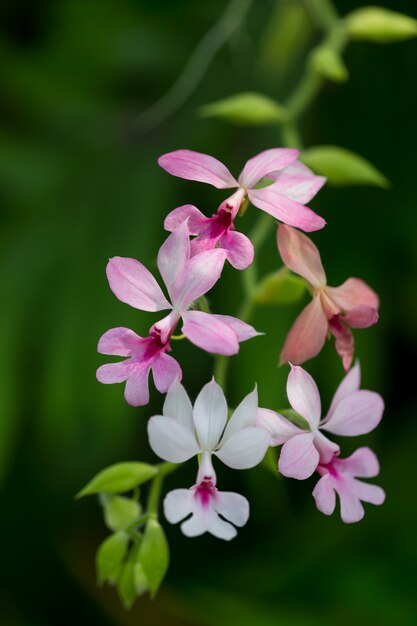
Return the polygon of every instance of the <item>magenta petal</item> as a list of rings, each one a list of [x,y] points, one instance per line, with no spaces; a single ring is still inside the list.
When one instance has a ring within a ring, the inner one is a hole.
[[[226,252],[221,249],[213,249],[193,256],[188,262],[183,272],[177,279],[171,289],[172,302],[175,308],[179,311],[183,311],[193,302],[212,288],[219,278],[223,268],[226,256]]]
[[[266,176],[271,172],[279,170],[287,166],[297,158],[299,154],[298,150],[287,148],[276,148],[263,151],[254,157],[248,160],[241,173],[239,179],[239,184],[246,189],[250,189],[261,179]]]
[[[98,381],[104,384],[111,384],[124,382],[131,374],[135,366],[135,365],[128,361],[130,360],[126,360],[121,362],[115,363],[106,364],[101,366],[97,369],[96,376]]]
[[[311,232],[322,229],[326,224],[325,220],[307,207],[287,197],[278,191],[275,183],[271,185],[260,189],[248,191],[248,196],[253,205],[268,213],[281,222],[300,229],[306,232]]]
[[[188,227],[186,222],[181,222],[167,238],[160,248],[157,261],[159,271],[165,283],[170,294],[173,285],[178,276],[183,272],[190,257],[190,245]]]
[[[174,358],[165,353],[160,353],[157,358],[153,361],[152,366],[153,377],[156,388],[161,393],[166,393],[175,380],[181,381],[182,377],[182,371],[180,366]]]
[[[139,262],[133,258],[115,257],[109,260],[106,271],[110,286],[113,292],[119,300],[131,306],[140,310],[153,312],[162,310],[172,308],[160,288],[152,274]]]
[[[325,474],[317,483],[312,493],[319,511],[326,515],[331,515],[334,511],[336,504],[336,495],[333,486],[330,474]]]
[[[109,330],[103,334],[99,341],[97,350],[101,354],[123,356],[130,356],[133,352],[136,355],[146,348],[148,344],[147,340],[139,336],[130,329],[123,327],[118,327]]]
[[[232,230],[229,230],[226,234],[222,236],[219,242],[220,247],[227,251],[227,258],[233,267],[238,270],[244,270],[253,262],[254,256],[254,249],[250,239],[243,234]]]
[[[309,478],[316,469],[319,462],[319,454],[314,445],[314,433],[305,433],[293,437],[284,444],[281,451],[278,467],[279,471],[285,476],[301,480]]]
[[[316,356],[321,350],[325,342],[328,329],[328,322],[323,310],[319,295],[312,300],[297,318],[287,336],[280,358],[280,363],[290,362],[294,364],[300,364],[307,360]]]
[[[184,323],[182,331],[190,341],[202,349],[208,352],[229,356],[235,354],[239,351],[239,343],[236,334],[229,325],[221,321],[214,315],[198,311],[187,311],[183,316]]]
[[[224,323],[228,325],[235,333],[239,342],[242,342],[261,335],[262,333],[257,332],[254,327],[244,322],[239,319],[232,316],[215,314],[211,314],[211,316]]]
[[[315,288],[323,287],[326,283],[326,275],[322,265],[319,251],[313,242],[306,236],[300,232],[284,224],[280,224],[277,233],[277,243],[279,252],[282,259],[286,266],[292,271],[306,279]]]
[[[128,379],[126,383],[124,396],[129,405],[136,407],[139,406],[143,406],[149,403],[149,391],[148,380],[150,368],[149,364],[136,367]]]
[[[353,328],[366,328],[370,327],[374,325],[378,322],[378,317],[379,317],[377,309],[362,305],[355,307],[348,312],[343,318],[344,323]]]
[[[272,172],[267,177],[278,182],[277,188],[281,193],[302,204],[308,203],[318,192],[322,188],[326,181],[325,177],[314,175],[312,171],[299,161],[296,161],[279,172]]]
[[[169,213],[165,219],[164,224],[165,230],[172,232],[178,226],[185,221],[188,220],[187,224],[189,233],[191,235],[198,235],[206,226],[210,222],[210,218],[208,218],[194,206],[189,204],[178,207]]]
[[[213,157],[205,154],[190,150],[182,149],[165,154],[158,159],[158,164],[166,171],[172,175],[185,179],[203,182],[210,184],[219,189],[237,187],[238,183],[226,167],[219,161]]]
[[[336,316],[329,321],[329,329],[335,338],[335,350],[342,360],[343,366],[346,372],[350,368],[354,353],[354,338],[351,331],[343,322],[341,316]]]
[[[382,397],[377,393],[365,390],[357,390],[349,394],[338,403],[329,419],[322,427],[324,429],[336,435],[353,436],[366,434],[374,430],[381,420],[384,408],[384,403]]]

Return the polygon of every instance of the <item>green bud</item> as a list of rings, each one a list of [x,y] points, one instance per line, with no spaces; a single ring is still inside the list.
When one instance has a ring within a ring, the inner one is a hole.
[[[282,121],[286,119],[286,112],[283,106],[263,94],[251,92],[244,92],[204,106],[199,109],[199,112],[202,117],[211,117],[218,118],[239,125],[260,125],[274,123]]]
[[[331,48],[325,46],[321,46],[313,50],[310,59],[311,65],[315,71],[325,78],[338,82],[344,82],[348,80],[349,74],[340,54]]]
[[[361,7],[346,16],[345,20],[347,32],[351,39],[369,41],[375,43],[390,43],[409,39],[417,36],[417,20],[409,16],[379,7]]]
[[[105,496],[103,500],[104,515],[105,523],[110,530],[116,532],[124,529],[140,516],[141,512],[141,507],[139,503],[134,500],[120,496]]]
[[[335,146],[318,146],[302,151],[301,160],[316,173],[327,177],[329,184],[335,186],[343,186],[366,185],[377,186],[383,188],[387,188],[390,184],[387,178],[368,161],[362,157],[346,149]]]
[[[113,465],[101,471],[77,494],[77,498],[92,494],[103,493],[118,493],[130,490],[154,477],[157,473],[157,468],[148,464],[136,462],[127,462]]]
[[[120,599],[123,605],[126,609],[130,609],[133,605],[137,596],[134,578],[135,563],[133,557],[129,557],[129,559],[124,563],[117,581],[117,591]]]
[[[139,596],[143,595],[149,588],[147,579],[142,565],[140,562],[136,562],[134,568],[134,582],[136,593]]]
[[[277,271],[267,275],[260,283],[257,289],[254,299],[255,304],[262,305],[276,305],[291,304],[300,300],[304,293],[307,285],[303,279],[290,273],[288,269],[285,267]]]
[[[165,576],[169,563],[169,547],[163,529],[156,519],[150,519],[147,524],[139,553],[139,561],[142,565],[152,598],[154,598]]]
[[[99,547],[96,556],[96,566],[98,582],[101,586],[105,580],[115,583],[121,571],[123,561],[127,552],[129,542],[129,538],[127,534],[123,532],[118,532],[105,540]]]

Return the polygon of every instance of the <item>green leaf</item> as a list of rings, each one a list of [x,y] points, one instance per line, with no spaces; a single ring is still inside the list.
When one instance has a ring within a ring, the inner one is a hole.
[[[122,564],[127,552],[129,541],[129,536],[123,532],[118,532],[105,540],[100,546],[96,555],[96,566],[98,582],[100,584],[107,580],[111,582],[116,582],[121,570]]]
[[[261,305],[277,305],[290,304],[299,301],[305,292],[306,284],[303,279],[290,273],[286,266],[277,271],[267,275],[260,283],[254,298],[255,303]]]
[[[340,55],[334,50],[326,46],[321,46],[312,51],[310,61],[313,69],[325,78],[338,82],[344,82],[348,80],[349,74],[347,69]]]
[[[140,562],[136,562],[134,568],[134,581],[136,593],[139,596],[143,595],[149,588],[148,583],[142,564]]]
[[[141,507],[139,503],[134,500],[121,496],[105,496],[103,503],[105,523],[110,530],[116,532],[124,529],[141,515]]]
[[[275,448],[269,447],[261,463],[264,468],[269,472],[276,478],[280,478],[281,475],[278,472],[278,456]]]
[[[390,184],[387,178],[368,161],[362,157],[346,149],[335,146],[324,145],[311,148],[304,151],[301,156],[301,160],[316,173],[322,175],[326,176],[330,185],[337,186],[369,185],[376,186],[383,188],[388,188]]]
[[[77,494],[77,498],[92,494],[103,493],[118,493],[127,491],[153,478],[157,473],[157,468],[148,464],[136,462],[126,462],[113,465],[101,471]]]
[[[135,565],[134,558],[131,556],[124,564],[117,581],[117,592],[122,603],[126,609],[130,609],[133,605],[137,596],[134,577],[134,573]]]
[[[417,36],[417,20],[413,18],[403,14],[379,7],[370,6],[357,9],[346,16],[345,21],[347,31],[351,39],[369,41],[375,43],[390,43],[409,39]]]
[[[199,112],[202,117],[213,117],[225,120],[238,125],[260,125],[273,123],[282,121],[286,119],[286,112],[283,106],[263,94],[252,92],[244,92],[204,106],[199,109]]]
[[[139,554],[139,560],[142,565],[148,584],[151,593],[151,597],[154,598],[165,576],[169,563],[169,547],[163,529],[156,519],[150,519],[147,524]]]

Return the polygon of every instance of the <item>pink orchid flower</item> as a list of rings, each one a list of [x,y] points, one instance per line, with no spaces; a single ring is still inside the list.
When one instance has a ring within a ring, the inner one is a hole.
[[[212,288],[219,278],[225,261],[225,251],[219,249],[209,250],[190,258],[190,245],[187,223],[184,222],[169,236],[161,247],[158,256],[158,267],[166,286],[172,302],[167,300],[152,274],[136,259],[117,257],[110,260],[107,267],[107,275],[111,289],[118,299],[139,310],[153,312],[169,309],[171,313],[151,327],[148,337],[144,338],[125,328],[111,329],[101,337],[98,347],[100,353],[128,357],[125,361],[103,365],[97,371],[97,377],[100,382],[107,384],[126,382],[125,397],[128,403],[134,406],[140,406],[149,403],[148,376],[152,369],[155,385],[160,392],[165,393],[176,377],[181,378],[181,369],[177,362],[166,353],[172,351],[169,342],[179,320],[183,320],[182,331],[192,343],[209,352],[230,355],[239,352],[239,343],[258,335],[253,327],[231,316],[209,314],[204,312],[188,310],[192,303]]]
[[[237,535],[234,526],[243,526],[249,517],[249,504],[244,497],[236,493],[221,492],[216,489],[216,475],[211,458],[215,456],[228,466],[235,469],[251,468],[260,463],[268,448],[270,438],[268,430],[256,425],[258,405],[258,397],[256,389],[244,398],[227,422],[228,407],[222,388],[213,380],[200,391],[193,407],[183,386],[177,380],[169,389],[163,408],[163,415],[151,417],[148,423],[148,434],[151,448],[161,458],[172,463],[180,463],[199,455],[199,468],[196,485],[189,489],[176,489],[167,495],[164,502],[165,517],[172,523],[177,523],[191,515],[180,527],[186,536],[197,536],[207,532],[228,541]]]
[[[355,451],[350,457],[343,459],[335,457],[328,465],[319,465],[317,470],[321,477],[313,491],[313,495],[318,509],[326,515],[331,515],[334,511],[336,504],[336,492],[340,500],[341,519],[346,523],[354,523],[360,521],[363,517],[365,512],[361,501],[377,505],[383,504],[385,497],[385,491],[378,486],[366,483],[356,479],[361,478],[376,477],[379,473],[379,464],[376,456],[368,447],[362,447]]]
[[[278,466],[280,473],[288,477],[303,480],[311,476],[319,464],[324,465],[330,464],[334,456],[340,453],[340,447],[328,439],[321,431],[326,431],[336,435],[353,436],[369,433],[378,425],[382,417],[384,406],[382,397],[377,393],[366,390],[360,390],[360,367],[357,363],[343,379],[334,396],[327,416],[321,421],[321,403],[318,388],[312,377],[302,367],[292,365],[287,382],[287,394],[291,407],[306,421],[306,428],[299,427],[277,412],[267,409],[259,409],[257,424],[271,432],[271,446],[283,445]]]
[[[248,160],[237,181],[225,166],[214,157],[190,150],[178,150],[161,156],[158,160],[158,164],[169,173],[180,178],[207,183],[219,189],[237,188],[238,190],[221,205],[219,210],[229,211],[232,221],[236,215],[245,196],[258,208],[268,213],[280,221],[308,232],[319,230],[325,226],[326,221],[304,205],[316,195],[325,182],[325,178],[315,175],[305,166],[296,160],[299,155],[299,150],[281,148],[267,150]],[[259,182],[265,178],[273,180],[272,184],[256,189]],[[218,227],[224,216],[218,212],[213,223]],[[203,226],[207,228],[207,223],[198,226],[199,232]]]
[[[354,351],[354,339],[350,328],[368,328],[378,321],[379,298],[365,282],[357,278],[350,278],[337,288],[328,286],[319,251],[309,238],[296,230],[281,224],[278,229],[277,242],[281,258],[287,267],[307,280],[313,292],[313,300],[302,312],[293,325],[286,339],[280,358],[280,364],[288,361],[298,365],[317,355],[321,351],[329,332],[335,337],[335,348],[341,358],[345,370],[348,370],[352,362]]]

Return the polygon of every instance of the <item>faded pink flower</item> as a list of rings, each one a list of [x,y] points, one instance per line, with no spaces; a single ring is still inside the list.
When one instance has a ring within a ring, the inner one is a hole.
[[[335,337],[335,348],[341,358],[345,370],[349,369],[354,355],[354,339],[350,328],[366,328],[375,324],[378,320],[379,298],[365,282],[357,278],[350,278],[337,288],[327,286],[327,280],[318,249],[309,238],[298,231],[283,224],[278,227],[277,243],[282,260],[289,269],[305,278],[311,286],[313,294],[313,300],[302,312],[293,325],[286,339],[280,358],[280,363],[289,362],[300,364],[317,355],[321,351],[329,332]]]
[[[385,491],[378,486],[366,483],[356,479],[361,478],[376,477],[379,473],[379,464],[376,456],[368,447],[362,447],[355,451],[350,457],[343,459],[334,457],[329,464],[319,465],[317,470],[321,477],[313,491],[313,495],[318,509],[326,515],[330,515],[334,512],[336,504],[336,492],[340,500],[341,519],[346,523],[352,523],[360,521],[363,517],[365,512],[361,501],[377,505],[383,504],[385,497]]]
[[[166,298],[152,274],[139,261],[129,258],[115,257],[107,264],[107,275],[111,289],[118,299],[139,310],[154,312],[169,309],[171,313],[151,327],[148,338],[142,338],[127,328],[114,328],[105,333],[99,341],[98,349],[100,353],[129,357],[125,361],[101,366],[97,371],[97,377],[100,382],[107,384],[126,381],[125,399],[134,406],[146,405],[149,401],[148,378],[152,369],[155,385],[160,392],[165,393],[175,378],[181,378],[181,369],[177,362],[166,353],[171,351],[170,339],[181,317],[183,321],[182,331],[192,343],[209,352],[230,355],[239,352],[239,343],[258,335],[254,328],[238,319],[227,315],[217,315],[189,309],[192,303],[211,289],[221,275],[226,255],[225,250],[213,249],[190,258],[190,244],[187,223],[183,221],[165,241],[158,254],[158,267],[166,286],[171,302]]]
[[[283,475],[300,480],[310,477],[319,465],[329,464],[340,451],[339,446],[328,439],[321,431],[326,431],[336,435],[349,436],[361,435],[371,432],[380,422],[384,407],[383,398],[377,393],[366,390],[360,390],[360,367],[357,363],[346,375],[337,389],[326,417],[321,420],[321,403],[318,388],[312,377],[302,367],[292,365],[287,382],[287,394],[291,407],[305,421],[305,428],[294,424],[281,414],[268,409],[259,409],[257,424],[271,432],[271,446],[283,445],[279,460],[278,469]]]
[[[224,165],[214,157],[190,150],[178,150],[161,156],[158,160],[159,165],[170,174],[181,178],[208,183],[219,189],[238,188],[238,190],[221,205],[220,209],[229,211],[233,219],[236,214],[245,196],[258,208],[268,213],[280,221],[308,232],[319,230],[325,226],[326,221],[304,205],[316,195],[325,182],[325,178],[315,175],[305,166],[296,160],[299,154],[298,150],[283,148],[277,148],[264,151],[247,161],[237,181]],[[259,182],[265,178],[276,181],[261,188],[256,188]],[[217,215],[216,221],[223,218]]]

